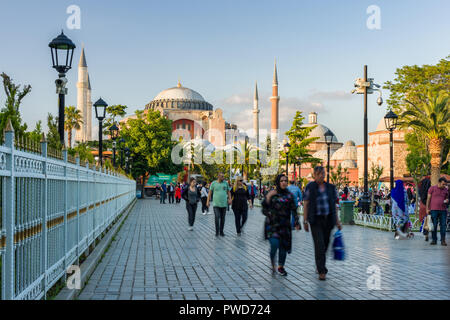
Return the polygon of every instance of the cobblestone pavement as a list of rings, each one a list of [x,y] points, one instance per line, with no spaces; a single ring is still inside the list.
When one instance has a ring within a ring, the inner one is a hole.
[[[231,210],[226,214],[225,237],[215,238],[214,215],[201,215],[201,206],[197,211],[194,231],[188,231],[187,216],[184,203],[160,205],[158,200],[144,199],[138,201],[78,299],[140,299],[165,300],[196,299],[207,300],[297,299],[342,299],[346,300],[359,299],[365,300],[382,299],[450,299],[450,247],[432,246],[418,233],[413,240],[393,240],[393,233],[355,226],[343,226],[347,257],[345,261],[333,261],[330,248],[327,261],[328,273],[327,281],[319,281],[315,272],[314,258],[311,234],[303,231],[294,232],[293,249],[286,262],[287,277],[272,275],[268,256],[269,244],[264,240],[262,231],[263,219],[260,207],[249,211],[249,218],[241,237],[237,237],[234,224],[234,215]],[[380,290],[369,290],[367,284],[370,275],[366,270],[373,265],[380,267]]]

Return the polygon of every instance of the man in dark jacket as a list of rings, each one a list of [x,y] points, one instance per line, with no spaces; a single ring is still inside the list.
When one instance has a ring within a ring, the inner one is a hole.
[[[331,232],[335,225],[339,230],[343,229],[337,211],[337,192],[335,186],[324,181],[325,177],[325,169],[321,166],[314,167],[314,181],[309,183],[306,187],[304,197],[304,228],[307,233],[309,230],[308,222],[311,227],[311,231],[314,243],[316,265],[320,280],[325,280],[328,271],[326,267],[326,253],[330,240]]]

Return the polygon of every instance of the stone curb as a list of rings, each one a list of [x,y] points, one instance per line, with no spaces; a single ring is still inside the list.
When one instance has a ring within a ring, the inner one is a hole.
[[[92,252],[80,266],[81,278],[81,290],[73,289],[69,289],[66,287],[56,296],[54,300],[74,300],[81,292],[84,288],[88,280],[92,274],[95,270],[104,253],[111,242],[113,238],[117,233],[122,223],[126,219],[136,203],[137,199],[136,198],[123,210],[121,218],[113,225],[112,229],[107,232],[103,239],[97,244],[95,248]]]

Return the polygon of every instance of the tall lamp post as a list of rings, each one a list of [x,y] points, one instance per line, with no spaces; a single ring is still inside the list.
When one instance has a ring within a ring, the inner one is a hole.
[[[116,155],[115,157],[116,151],[116,140],[118,136],[119,132],[119,128],[117,127],[115,123],[113,123],[113,125],[109,128],[110,132],[111,138],[113,141],[113,167],[116,167]]]
[[[102,126],[102,122],[106,115],[106,111],[107,103],[100,98],[94,104],[96,115],[97,120],[98,118],[99,124],[99,155],[100,165],[101,167],[103,162],[102,155],[102,138],[103,134],[102,130],[103,130]]]
[[[352,90],[351,93],[364,94],[364,192],[361,201],[363,212],[367,214],[370,212],[369,204],[368,179],[368,129],[367,106],[367,102],[368,94],[372,94],[375,90],[379,92],[379,96],[377,100],[377,104],[381,106],[383,102],[381,90],[379,89],[381,86],[372,82],[375,80],[367,77],[367,64],[364,67],[364,78],[357,78],[354,85],[355,89]]]
[[[125,149],[125,154],[126,158],[125,161],[126,163],[125,172],[128,173],[130,161],[129,156],[130,158],[130,150],[127,146]]]
[[[393,151],[393,131],[396,129],[397,125],[398,117],[393,111],[389,111],[384,117],[386,128],[389,132],[390,140],[390,190],[391,192],[394,186],[394,172]]]
[[[62,31],[60,35],[55,38],[48,44],[51,49],[51,52],[53,68],[57,70],[59,77],[55,82],[56,86],[56,92],[58,95],[58,132],[60,137],[60,141],[63,146],[65,145],[64,133],[65,103],[65,96],[68,91],[66,85],[68,81],[65,75],[67,71],[71,69],[74,49],[76,48],[75,44],[70,39],[66,37]]]
[[[119,141],[119,145],[121,153],[120,162],[120,166],[123,170],[124,166],[124,151],[125,139],[123,138],[122,137]]]
[[[292,146],[288,143],[290,142],[286,142],[286,144],[284,146],[284,150],[286,154],[286,175],[288,178],[289,181],[289,173],[288,171],[289,167],[288,169],[289,163],[289,148]]]
[[[330,169],[330,148],[333,138],[333,134],[329,129],[325,132],[324,137],[325,135],[325,141],[327,145],[327,183],[329,183]]]

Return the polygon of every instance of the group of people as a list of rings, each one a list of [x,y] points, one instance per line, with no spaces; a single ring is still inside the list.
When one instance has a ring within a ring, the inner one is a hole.
[[[174,185],[174,183],[170,183],[169,185],[164,181],[161,185],[157,184],[156,185],[156,194],[157,198],[159,198],[161,204],[165,204],[166,197],[167,195],[169,203],[174,203],[176,202],[177,204],[181,202],[181,195],[182,185],[178,183],[178,184]]]

